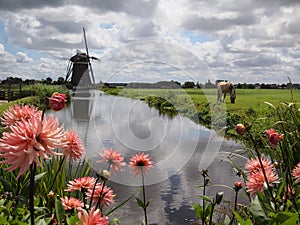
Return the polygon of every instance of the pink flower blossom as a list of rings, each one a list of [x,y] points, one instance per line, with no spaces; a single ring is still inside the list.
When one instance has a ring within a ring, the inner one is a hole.
[[[245,131],[245,126],[242,124],[237,124],[235,128],[238,135],[243,135]]]
[[[54,93],[53,93],[51,97],[49,99],[49,108],[55,111],[59,111],[65,108],[66,106],[65,102],[66,103],[67,102],[66,98],[67,98],[66,94],[63,94],[56,92]]]
[[[292,173],[295,179],[299,179],[300,177],[300,163],[298,163],[293,170]]]
[[[263,173],[259,171],[259,172],[254,173],[248,176],[246,184],[247,190],[250,193],[254,195],[258,193],[258,192],[263,193],[264,191],[264,183],[265,181]]]
[[[149,155],[142,153],[138,153],[131,157],[129,164],[131,173],[132,172],[135,173],[135,176],[139,175],[146,174],[146,172],[148,172],[153,165],[153,161],[151,161],[151,159]]]
[[[96,180],[96,178],[87,176],[88,177],[77,178],[72,181],[69,181],[68,185],[67,183],[68,189],[64,190],[70,192],[71,192],[79,190],[80,192],[83,189],[92,189],[94,187]]]
[[[20,119],[23,119],[27,121],[32,117],[34,117],[41,118],[42,112],[37,109],[36,107],[29,105],[19,105],[15,104],[14,106],[10,106],[9,109],[4,112],[1,119],[2,120],[2,124],[3,126],[8,127],[15,124],[17,122],[22,120]]]
[[[104,151],[100,152],[99,153],[102,158],[102,160],[96,162],[104,162],[102,161],[109,163],[110,167],[114,171],[123,171],[125,170],[121,167],[126,165],[126,163],[124,161],[123,163],[124,157],[122,157],[120,153],[112,149],[105,149]]]
[[[5,164],[10,164],[9,171],[12,171],[20,168],[18,175],[18,178],[29,169],[29,167],[34,161],[38,166],[42,167],[42,166],[39,160],[39,157],[46,159],[50,159],[48,155],[56,156],[61,154],[55,152],[54,149],[63,147],[66,143],[62,140],[65,134],[63,127],[59,127],[58,119],[55,120],[51,114],[47,121],[45,116],[42,122],[40,118],[32,117],[27,121],[24,119],[22,119],[14,125],[10,127],[11,132],[4,132],[1,140],[0,138],[0,150],[3,154],[0,155],[0,157],[5,160],[0,163]]]
[[[278,146],[279,141],[283,139],[284,135],[282,134],[278,134],[275,130],[271,128],[271,129],[265,131],[265,133],[269,135],[268,140],[270,144],[273,148],[276,148],[277,144]]]
[[[62,151],[65,156],[69,158],[70,161],[74,160],[78,160],[81,159],[85,150],[84,151],[84,146],[82,141],[75,132],[76,131],[70,130],[66,132],[65,140],[67,144],[62,148]]]
[[[78,217],[82,224],[83,225],[107,225],[109,224],[108,217],[104,216],[102,217],[101,213],[99,209],[95,210],[95,207],[92,207],[90,211],[88,212],[85,210],[84,209],[79,211],[78,213]]]
[[[85,206],[84,205],[79,199],[72,197],[69,198],[65,196],[64,198],[61,198],[61,201],[64,208],[66,210],[79,209],[77,210],[83,209],[81,208]]]
[[[255,159],[251,159],[246,163],[245,167],[247,171],[245,173],[247,176],[247,181],[246,183],[247,191],[253,195],[259,193],[257,192],[263,193],[264,191],[264,185],[266,181],[261,167],[258,159],[257,158]],[[269,184],[271,185],[276,182],[277,182],[279,178],[276,172],[274,167],[271,163],[271,162],[264,158],[261,158],[266,177]]]
[[[257,172],[261,170],[261,166],[258,158],[251,158],[253,159],[249,159],[245,165],[246,171],[246,175],[250,175]],[[272,163],[270,161],[263,157],[262,159],[261,157],[262,164],[265,170],[266,169],[272,168]]]
[[[114,203],[114,198],[115,196],[112,189],[99,183],[97,183],[93,194],[92,192],[94,191],[91,189],[89,189],[87,195],[87,196],[90,201],[92,197],[92,201],[95,205],[99,200],[100,197],[100,207],[104,206],[108,206],[111,204],[109,203]]]

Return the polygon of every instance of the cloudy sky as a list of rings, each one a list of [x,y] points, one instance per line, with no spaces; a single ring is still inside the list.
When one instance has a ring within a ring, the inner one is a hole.
[[[85,28],[90,55],[101,58],[101,62],[97,61],[92,62],[96,81],[116,81],[121,82],[169,80],[176,80],[182,82],[190,80],[205,82],[209,79],[213,82],[217,79],[225,79],[243,83],[287,83],[289,78],[295,83],[300,83],[300,0],[274,0],[270,1],[258,0],[204,0],[70,0],[1,0],[0,5],[0,80],[10,76],[26,79],[40,79],[65,77],[69,58],[78,50],[85,51],[83,36],[83,27]]]

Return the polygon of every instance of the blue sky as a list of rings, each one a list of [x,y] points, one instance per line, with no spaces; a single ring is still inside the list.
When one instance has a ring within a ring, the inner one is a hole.
[[[97,82],[102,81],[127,82],[141,81],[150,82],[161,80],[177,80],[181,82],[188,80],[203,82],[209,80],[223,79],[230,80],[236,83],[287,83],[289,76],[294,83],[300,83],[300,32],[299,28],[300,14],[300,2],[291,0],[285,1],[278,0],[268,1],[247,0],[243,1],[225,0],[202,1],[196,0],[167,1],[159,0],[131,0],[127,1],[95,0],[89,0],[84,3],[76,0],[66,1],[7,0],[0,2],[0,80],[10,76],[17,76],[26,79],[45,79],[49,77],[55,79],[65,76],[68,60],[78,50],[85,52],[82,28],[85,27],[88,41],[89,51],[91,55],[101,58],[101,62],[92,62]]]

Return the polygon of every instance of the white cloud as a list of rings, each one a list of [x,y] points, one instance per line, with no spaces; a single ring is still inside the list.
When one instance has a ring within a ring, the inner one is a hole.
[[[294,77],[294,82],[300,82],[299,72],[300,42],[299,20],[300,4],[291,0],[287,1],[275,0],[270,2],[250,0],[241,1],[227,0],[215,0],[211,1],[187,0],[178,1],[172,0],[156,0],[142,1],[138,0],[118,1],[105,0],[99,1],[94,0],[84,1],[54,1],[44,2],[32,0],[24,4],[17,4],[13,1],[8,4],[0,3],[1,12],[0,21],[3,25],[5,32],[0,40],[0,52],[2,65],[0,69],[1,77],[16,74],[14,63],[19,62],[26,62],[26,66],[19,67],[20,73],[29,76],[44,78],[52,75],[54,79],[64,74],[68,59],[75,53],[77,49],[84,51],[82,28],[86,28],[89,49],[91,54],[104,59],[102,64],[97,63],[95,67],[99,81],[107,70],[112,71],[116,68],[122,68],[126,63],[142,60],[152,56],[153,50],[146,49],[142,46],[134,52],[119,55],[114,53],[126,45],[134,42],[154,40],[163,44],[170,43],[181,47],[183,52],[188,52],[196,57],[198,61],[207,65],[217,78],[231,79],[235,82],[249,81],[254,82],[282,81],[286,82],[286,76]],[[188,58],[181,57],[175,50],[173,57],[163,46],[155,56],[158,61],[170,60],[177,65],[190,65],[189,71],[202,70],[196,65],[188,62]],[[174,71],[168,72],[161,70],[164,79],[174,77]],[[156,66],[148,65],[148,70],[152,69],[154,73],[153,77],[159,79]],[[112,62],[105,62],[106,57]],[[14,51],[10,50],[13,45]],[[139,71],[136,66],[134,70]],[[9,44],[10,48],[5,47]]]
[[[33,62],[33,59],[29,58],[26,53],[22,52],[17,52],[16,57],[17,62],[20,63],[29,63]]]

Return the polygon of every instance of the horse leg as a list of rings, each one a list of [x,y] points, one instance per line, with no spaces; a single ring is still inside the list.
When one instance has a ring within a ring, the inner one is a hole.
[[[217,101],[222,102],[222,91],[218,86],[217,95]]]
[[[226,91],[224,94],[223,102],[225,102],[226,95]]]

